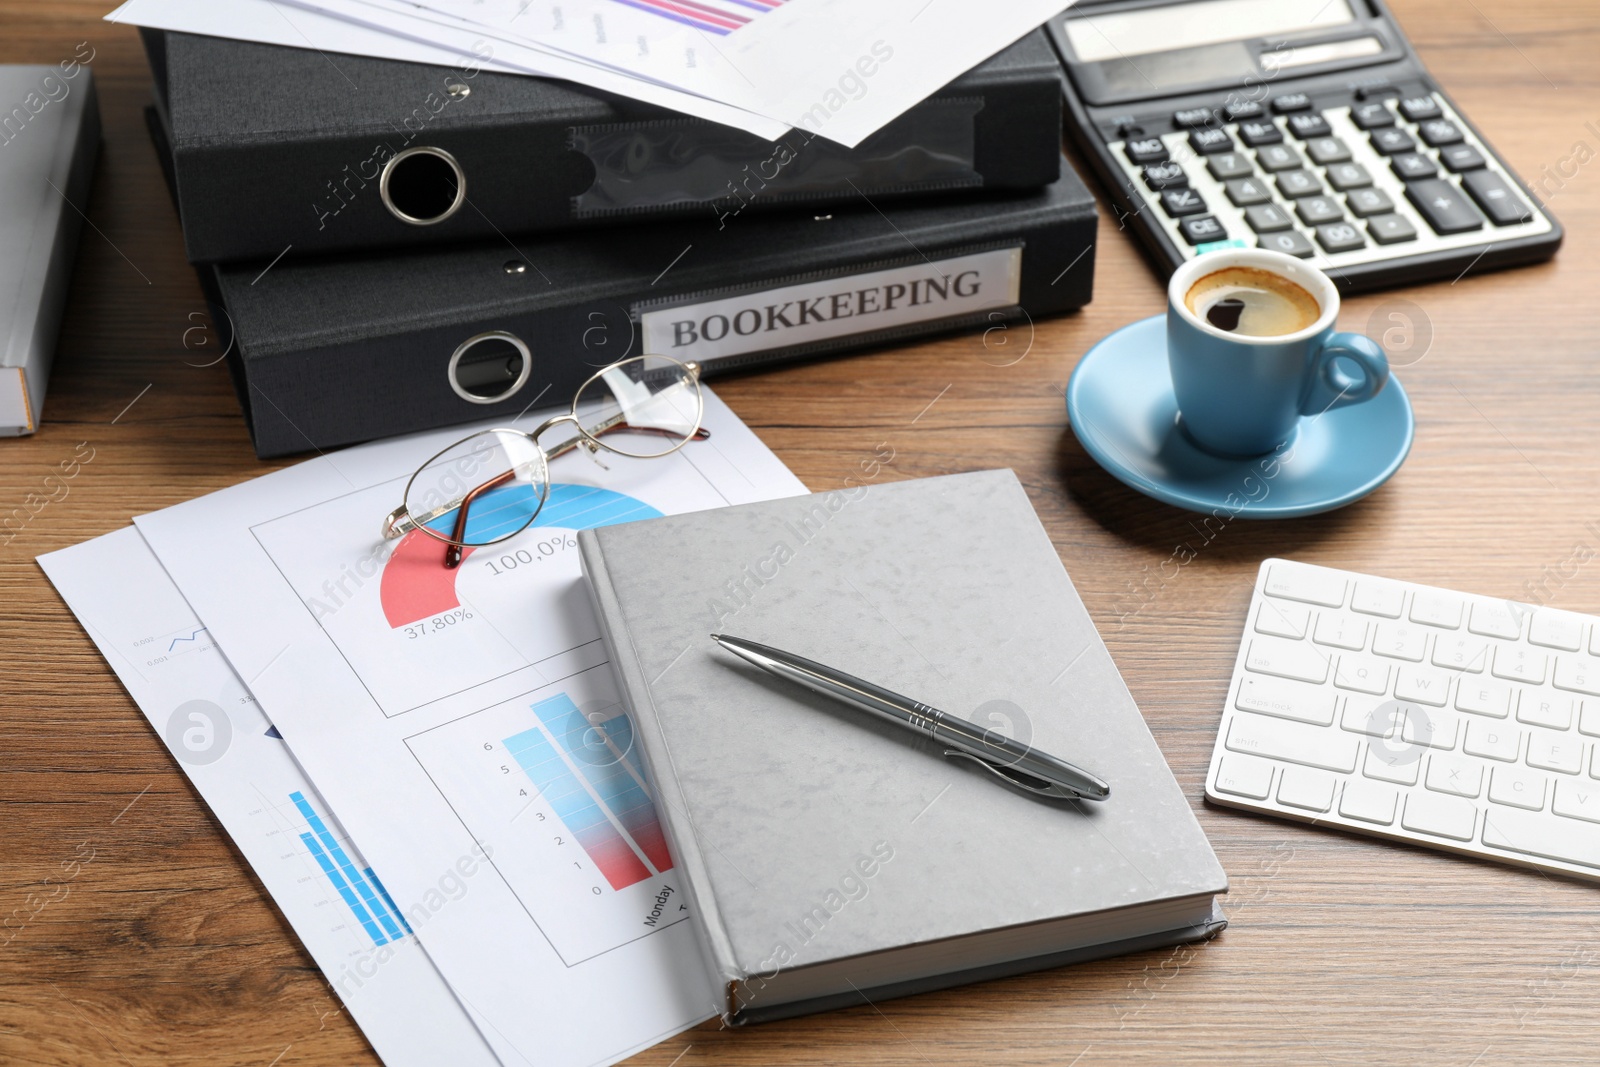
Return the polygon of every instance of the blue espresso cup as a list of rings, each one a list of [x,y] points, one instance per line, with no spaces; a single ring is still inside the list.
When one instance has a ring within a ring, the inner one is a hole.
[[[1389,367],[1381,346],[1364,335],[1333,330],[1341,303],[1336,286],[1321,270],[1287,254],[1259,249],[1234,249],[1209,252],[1180,265],[1169,282],[1167,320],[1168,360],[1182,426],[1195,443],[1206,450],[1229,456],[1251,456],[1270,452],[1290,439],[1301,417],[1316,417],[1328,410],[1373,399],[1388,381]],[[1271,272],[1306,290],[1322,311],[1315,323],[1295,333],[1268,337],[1237,335],[1215,327],[1187,308],[1186,296],[1195,283],[1213,273],[1230,268],[1251,268]]]

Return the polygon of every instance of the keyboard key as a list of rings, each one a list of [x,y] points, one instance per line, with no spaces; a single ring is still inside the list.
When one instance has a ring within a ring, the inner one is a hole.
[[[1333,722],[1337,700],[1334,694],[1326,689],[1285,680],[1246,676],[1241,681],[1235,705],[1239,709],[1322,726],[1330,726]]]
[[[1255,630],[1259,633],[1299,640],[1305,637],[1308,630],[1310,613],[1308,608],[1273,599],[1262,599],[1256,615]]]
[[[1460,173],[1486,167],[1486,161],[1483,155],[1471,145],[1461,144],[1445,148],[1439,152],[1440,162],[1451,172]]]
[[[1236,122],[1261,118],[1265,113],[1263,106],[1257,101],[1236,101],[1227,102],[1222,110],[1225,120],[1232,122]]]
[[[1408,183],[1407,197],[1437,233],[1444,234],[1467,232],[1479,229],[1484,225],[1484,218],[1450,182],[1440,179],[1431,179]],[[1467,175],[1470,180],[1475,175]]]
[[[1227,181],[1224,186],[1227,196],[1235,206],[1243,207],[1268,203],[1272,198],[1271,193],[1263,180],[1256,178],[1246,178]]]
[[[1358,583],[1351,599],[1351,606],[1353,610],[1367,614],[1377,615],[1392,619],[1398,618],[1402,612],[1404,595],[1403,591],[1400,587],[1383,584],[1375,581],[1363,581]]]
[[[1521,645],[1499,645],[1494,651],[1492,671],[1495,677],[1535,685],[1542,684],[1545,680],[1547,661],[1546,654]]]
[[[1351,110],[1350,117],[1354,125],[1363,130],[1371,130],[1395,125],[1395,115],[1384,102],[1374,102],[1355,105]]]
[[[1276,562],[1270,565],[1262,590],[1268,596],[1321,606],[1337,608],[1343,605],[1347,587],[1347,581],[1337,573],[1285,562]]]
[[[1442,110],[1436,100],[1431,95],[1400,99],[1399,106],[1402,115],[1410,122],[1417,123],[1442,116]]]
[[[1347,205],[1352,214],[1364,218],[1394,211],[1394,203],[1387,193],[1377,189],[1359,189],[1351,192],[1347,198]]]
[[[1465,137],[1454,123],[1444,119],[1435,119],[1419,123],[1418,131],[1421,138],[1428,146],[1437,148],[1462,143]]]
[[[1588,700],[1582,702],[1582,709],[1580,715],[1579,729],[1581,733],[1591,736],[1600,737],[1600,701]],[[1600,746],[1596,747],[1596,756],[1600,759]],[[1600,773],[1595,776],[1600,777]]]
[[[1532,221],[1532,210],[1500,175],[1490,170],[1476,170],[1463,176],[1462,183],[1467,192],[1497,226],[1512,225]]]
[[[1303,158],[1292,148],[1286,145],[1277,144],[1264,146],[1257,153],[1257,164],[1269,172],[1276,172],[1301,168],[1304,164]]]
[[[1600,787],[1577,780],[1557,780],[1551,809],[1557,814],[1600,824]]]
[[[1428,157],[1417,153],[1401,153],[1391,158],[1391,170],[1404,182],[1436,177],[1438,173],[1437,165]]]
[[[1258,247],[1276,251],[1301,258],[1311,258],[1315,253],[1315,248],[1307,238],[1298,231],[1292,230],[1260,236]]]
[[[1379,154],[1388,155],[1412,152],[1416,146],[1415,140],[1405,131],[1396,127],[1375,129],[1370,136],[1371,145]]]
[[[1230,722],[1226,748],[1231,751],[1267,757],[1306,766],[1348,774],[1355,769],[1360,744],[1355,738],[1326,731],[1320,728],[1237,711]]]
[[[1408,786],[1416,784],[1422,760],[1413,752],[1392,752],[1382,745],[1370,745],[1363,766],[1363,774],[1368,778]]]
[[[1276,179],[1277,187],[1281,195],[1290,200],[1305,196],[1321,193],[1324,187],[1312,172],[1300,169],[1278,173]]]
[[[1339,203],[1330,196],[1309,196],[1296,201],[1296,213],[1304,224],[1312,226],[1343,219],[1343,211]]]
[[[1313,638],[1315,643],[1359,652],[1365,647],[1368,625],[1366,621],[1333,612],[1323,612],[1318,618]]]
[[[1511,763],[1516,761],[1520,753],[1521,731],[1514,726],[1483,720],[1469,720],[1467,726],[1462,749],[1470,755]]]
[[[1490,787],[1488,795],[1491,802],[1535,811],[1542,810],[1548,780],[1545,775],[1518,766],[1505,766],[1492,768]]]
[[[1589,646],[1589,654],[1596,656],[1600,656],[1600,625],[1596,625],[1591,631]]]
[[[1462,798],[1426,792],[1410,793],[1406,799],[1402,825],[1405,829],[1461,841],[1473,840],[1476,825],[1477,808],[1472,802]]]
[[[1530,623],[1528,641],[1533,644],[1561,650],[1575,652],[1581,650],[1584,624],[1580,617],[1549,610],[1542,609],[1535,612]]]
[[[1248,176],[1254,173],[1254,169],[1248,157],[1237,151],[1221,153],[1207,158],[1207,168],[1213,178],[1222,181]]]
[[[1168,151],[1163,141],[1158,138],[1145,138],[1125,142],[1124,151],[1130,161],[1136,165],[1161,161],[1168,158]]]
[[[1334,776],[1325,772],[1298,767],[1286,767],[1281,776],[1277,799],[1279,803],[1318,812],[1327,812],[1332,805],[1333,795],[1336,782]]]
[[[1396,699],[1411,701],[1435,707],[1443,707],[1447,704],[1451,678],[1446,672],[1420,667],[1406,666],[1400,668],[1395,687]]]
[[[1231,754],[1222,758],[1219,764],[1215,782],[1217,790],[1235,795],[1264,801],[1270,794],[1274,765],[1270,761],[1247,755]]]
[[[1429,765],[1425,783],[1426,788],[1439,792],[1470,798],[1477,798],[1482,790],[1482,765],[1475,761],[1452,755],[1434,754],[1429,757]]]
[[[1380,623],[1376,630],[1372,647],[1374,653],[1391,658],[1420,662],[1424,657],[1427,633],[1420,628],[1399,623]]]
[[[1366,240],[1355,226],[1344,222],[1316,226],[1317,240],[1330,255],[1366,247]]]
[[[1311,109],[1312,104],[1311,98],[1305,93],[1293,93],[1278,96],[1271,101],[1274,113],[1283,114]]]
[[[1270,203],[1247,208],[1245,212],[1246,221],[1256,233],[1271,233],[1291,228],[1292,222],[1290,218],[1278,205]]]
[[[1350,149],[1341,139],[1331,136],[1313,138],[1307,144],[1307,153],[1314,162],[1323,166],[1348,162],[1352,158]]]
[[[1167,189],[1161,193],[1161,201],[1168,215],[1174,217],[1183,217],[1202,214],[1207,211],[1206,201],[1198,191],[1188,188]]]
[[[1394,789],[1361,779],[1351,779],[1346,782],[1340,799],[1339,814],[1344,817],[1386,826],[1392,824],[1395,817],[1398,794]]]
[[[1600,696],[1600,661],[1587,657],[1574,655],[1557,657],[1553,683],[1559,689],[1586,694],[1592,696]]]
[[[1397,214],[1382,214],[1369,219],[1367,225],[1369,234],[1375,242],[1381,245],[1397,244],[1415,240],[1418,235],[1416,228],[1405,218]]]
[[[1327,168],[1326,175],[1333,189],[1340,192],[1371,186],[1373,182],[1370,172],[1361,164],[1346,162],[1332,165]]]
[[[1213,215],[1184,218],[1180,224],[1180,230],[1187,241],[1192,245],[1200,245],[1223,240],[1227,237],[1227,230]]]
[[[1217,128],[1192,129],[1188,137],[1189,144],[1197,154],[1204,155],[1230,151],[1235,147],[1233,139],[1225,129]]]
[[[1530,767],[1576,775],[1582,769],[1583,742],[1571,735],[1536,729],[1530,731],[1525,761]]]
[[[1414,594],[1410,616],[1411,621],[1434,627],[1453,629],[1459,628],[1463,609],[1462,600],[1450,594],[1431,590],[1421,589]]]
[[[1406,708],[1406,715],[1400,736],[1405,743],[1444,750],[1454,749],[1458,740],[1460,720],[1449,712],[1432,710],[1410,703]]]
[[[1492,602],[1478,601],[1473,603],[1470,613],[1468,629],[1471,633],[1511,640],[1517,640],[1521,635],[1521,614],[1513,610],[1508,602]]]
[[[1340,659],[1337,669],[1334,673],[1334,684],[1341,689],[1375,695],[1381,695],[1387,692],[1390,674],[1390,664],[1368,657],[1353,655],[1343,655]]]
[[[1177,127],[1185,129],[1208,126],[1214,122],[1215,114],[1210,108],[1200,107],[1175,111],[1172,117],[1173,124]]]
[[[1270,637],[1253,637],[1245,661],[1245,669],[1253,673],[1264,674],[1318,684],[1325,683],[1329,674],[1331,657],[1309,645]]]
[[[1385,739],[1395,736],[1403,721],[1405,705],[1380,697],[1352,696],[1347,698],[1340,721],[1341,729],[1354,733]]]
[[[1178,163],[1169,161],[1159,163],[1145,165],[1142,170],[1145,183],[1150,189],[1159,192],[1169,189],[1188,187],[1189,179],[1186,173]]]
[[[1302,141],[1328,136],[1331,132],[1331,127],[1323,115],[1314,111],[1290,115],[1286,122],[1287,130]]]
[[[1483,678],[1463,677],[1458,684],[1456,703],[1457,710],[1504,719],[1509,713],[1512,691],[1509,685]]]
[[[1247,146],[1252,148],[1281,143],[1284,139],[1284,135],[1277,125],[1270,120],[1240,122],[1238,130],[1241,141]]]
[[[1523,693],[1518,706],[1517,721],[1562,731],[1570,730],[1577,701],[1567,697],[1553,695],[1544,690],[1528,690]]]
[[[1434,646],[1433,664],[1453,670],[1475,673],[1481,672],[1488,666],[1489,652],[1488,643],[1480,639],[1458,633],[1440,635]]]
[[[1557,822],[1543,815],[1536,815],[1505,808],[1495,808],[1486,813],[1482,834],[1482,843],[1488,847],[1600,869],[1600,827],[1590,827],[1581,822]]]

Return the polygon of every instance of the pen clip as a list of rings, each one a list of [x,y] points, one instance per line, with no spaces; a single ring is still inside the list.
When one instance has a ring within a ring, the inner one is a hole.
[[[1056,800],[1072,800],[1083,799],[1082,794],[1068,788],[1016,770],[1008,766],[989,761],[972,753],[953,748],[944,750],[945,757],[967,759],[988,771],[1006,784],[1034,795]]]

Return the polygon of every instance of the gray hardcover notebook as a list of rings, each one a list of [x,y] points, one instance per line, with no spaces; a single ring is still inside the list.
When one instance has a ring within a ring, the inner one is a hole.
[[[1213,900],[1227,880],[1014,474],[990,471],[842,490],[584,531],[578,536],[583,562],[702,942],[732,1022],[758,1021],[1211,935],[1224,924]],[[1113,786],[1107,801],[1045,802],[1003,787],[980,768],[944,757],[933,743],[878,723],[740,661],[709,641],[712,631],[745,637],[811,658],[994,728],[1095,772]]]

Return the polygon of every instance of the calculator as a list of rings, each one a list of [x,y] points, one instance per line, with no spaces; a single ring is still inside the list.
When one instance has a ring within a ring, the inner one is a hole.
[[[1132,228],[1164,271],[1217,248],[1262,247],[1307,259],[1347,291],[1385,287],[1548,259],[1561,244],[1563,229],[1433,80],[1386,9],[1376,0],[1083,0],[1047,24],[1063,62],[1069,131],[1110,191],[1122,225]]]

